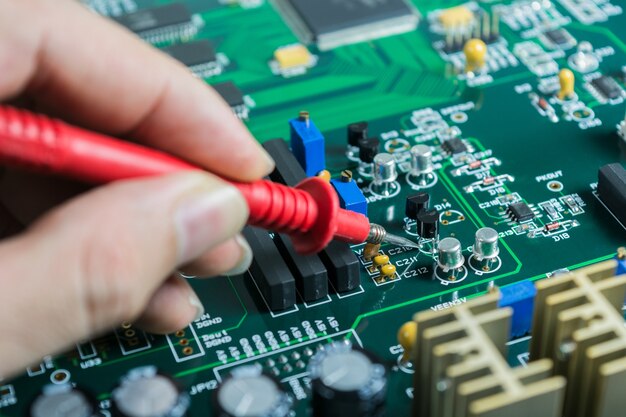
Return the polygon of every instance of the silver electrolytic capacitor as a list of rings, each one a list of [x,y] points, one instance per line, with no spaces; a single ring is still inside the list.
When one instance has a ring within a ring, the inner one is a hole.
[[[465,260],[463,255],[460,241],[455,238],[448,237],[441,240],[438,245],[438,266],[445,272],[458,269],[462,267]]]
[[[390,184],[395,182],[398,176],[396,162],[392,154],[386,153],[378,153],[373,160],[374,168],[373,175],[374,173],[373,190],[376,194],[387,195],[391,194]]]
[[[473,248],[473,252],[474,256],[478,261],[495,259],[499,254],[499,247],[498,243],[499,235],[497,231],[492,228],[484,227],[476,231],[475,238],[475,242]]]
[[[432,151],[429,146],[421,144],[413,146],[410,150],[411,158],[411,170],[407,177],[407,181],[419,187],[423,187],[427,188],[435,184],[435,176],[432,158]]]
[[[413,175],[422,175],[431,173],[433,171],[432,152],[429,146],[423,145],[415,145],[410,149],[411,159],[411,167]]]

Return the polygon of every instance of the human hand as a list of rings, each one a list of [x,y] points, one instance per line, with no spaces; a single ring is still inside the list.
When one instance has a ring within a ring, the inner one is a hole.
[[[36,178],[16,172],[7,172],[0,185],[0,201],[13,215],[27,223],[39,217],[26,231],[0,243],[0,376],[8,376],[43,357],[130,320],[149,331],[162,334],[182,328],[204,311],[201,304],[186,280],[173,273],[178,269],[199,276],[216,275],[227,271],[244,272],[252,257],[250,248],[238,234],[248,215],[244,199],[234,187],[207,173],[189,173],[115,183],[86,192],[63,203],[39,218],[40,210],[76,186],[48,178]],[[69,0],[9,0],[0,2],[0,100],[24,101],[34,108],[86,128],[131,139],[170,152],[222,176],[241,181],[257,180],[271,171],[274,163],[233,115],[231,110],[212,89],[193,77],[188,70],[119,27]]]

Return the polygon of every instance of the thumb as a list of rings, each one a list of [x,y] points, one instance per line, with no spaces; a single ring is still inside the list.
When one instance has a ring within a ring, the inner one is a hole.
[[[171,286],[170,274],[179,266],[186,264],[211,248],[234,237],[243,226],[247,217],[247,206],[236,188],[212,176],[198,172],[116,183],[95,190],[73,200],[54,210],[23,234],[0,244],[0,317],[13,319],[0,321],[0,334],[12,334],[11,338],[0,337],[0,375],[6,376],[43,357],[128,320],[137,318],[164,283]],[[187,311],[187,322],[193,320],[198,311],[197,299],[189,286],[177,285],[180,291],[190,291],[187,297],[177,297],[180,311]]]

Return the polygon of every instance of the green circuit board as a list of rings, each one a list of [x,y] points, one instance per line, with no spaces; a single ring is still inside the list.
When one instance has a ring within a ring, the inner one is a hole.
[[[129,325],[58,356],[45,358],[17,379],[0,381],[0,417],[24,417],[32,401],[45,385],[71,382],[94,394],[101,410],[99,416],[110,416],[110,393],[125,373],[136,367],[153,364],[179,382],[192,399],[188,417],[212,416],[213,397],[220,380],[241,364],[258,363],[272,370],[295,401],[295,416],[309,416],[309,388],[306,352],[328,342],[347,338],[379,356],[389,367],[387,416],[409,416],[412,402],[412,365],[399,362],[403,351],[396,337],[397,329],[418,311],[444,309],[485,293],[493,285],[502,286],[524,280],[541,280],[565,269],[572,270],[615,257],[616,249],[626,243],[625,229],[595,195],[599,167],[624,160],[623,141],[617,133],[625,112],[626,16],[617,0],[489,1],[472,2],[412,0],[420,19],[416,30],[323,50],[312,44],[305,44],[312,57],[309,67],[283,74],[273,61],[277,48],[302,42],[271,1],[182,0],[201,24],[192,39],[209,39],[214,46],[221,66],[219,72],[205,79],[210,85],[231,81],[243,92],[246,125],[259,141],[289,137],[289,120],[305,109],[326,138],[326,166],[334,178],[349,168],[369,201],[369,218],[395,234],[413,239],[414,225],[405,218],[405,198],[417,191],[411,184],[408,149],[419,142],[433,148],[434,182],[430,188],[431,206],[440,210],[440,237],[457,237],[468,260],[454,281],[436,274],[431,252],[383,245],[382,250],[397,268],[396,279],[381,282],[363,265],[360,288],[347,294],[332,293],[318,303],[299,302],[289,310],[271,313],[249,275],[191,281],[207,309],[204,317],[174,335],[153,336]],[[489,47],[488,69],[472,78],[464,73],[462,53],[446,52],[437,12],[458,5],[499,15],[499,40]],[[399,174],[392,197],[381,197],[370,189],[369,180],[359,174],[358,163],[346,157],[346,125],[363,120],[368,121],[370,135],[380,138],[381,148],[397,157]],[[500,234],[500,257],[488,272],[472,264],[471,249],[477,228],[492,227]],[[116,14],[173,2],[154,0],[103,0],[86,2],[101,13]],[[559,89],[558,70],[569,66],[575,72],[575,98],[565,102],[554,96]],[[527,358],[528,336],[509,343],[509,363],[521,366]],[[522,201],[535,213],[531,222],[519,223],[509,218],[508,205]],[[611,77],[620,93],[608,98],[593,85],[598,77]],[[581,50],[596,60],[596,69],[578,71],[572,60]],[[450,137],[459,137],[468,151],[452,156],[440,147]],[[543,11],[552,27],[570,36],[556,46],[546,37]],[[577,2],[595,6],[596,14],[580,14]],[[517,8],[528,14],[527,26],[515,20]],[[536,22],[525,4],[535,3]],[[157,41],[156,47],[167,47],[170,41]],[[363,245],[356,245],[353,250],[360,255]],[[591,52],[580,47],[589,41]]]

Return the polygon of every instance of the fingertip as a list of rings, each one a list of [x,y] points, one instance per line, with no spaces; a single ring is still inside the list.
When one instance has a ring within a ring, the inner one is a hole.
[[[251,248],[241,235],[237,235],[236,237],[216,247],[205,253],[193,262],[183,267],[182,270],[186,276],[191,276],[199,278],[208,278],[220,275],[238,275],[243,273],[248,270],[250,264],[253,256]]]
[[[155,292],[141,316],[135,323],[137,326],[150,333],[159,334],[164,334],[171,333],[184,328],[204,314],[204,307],[195,293],[187,281],[179,276],[175,275],[171,277]]]

